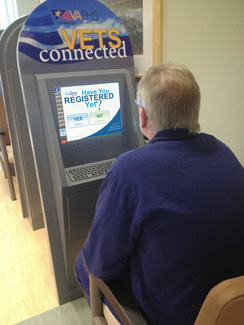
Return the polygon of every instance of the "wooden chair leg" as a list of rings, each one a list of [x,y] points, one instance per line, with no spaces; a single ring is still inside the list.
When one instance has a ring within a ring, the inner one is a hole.
[[[4,170],[7,177],[8,185],[9,185],[10,195],[12,200],[16,200],[16,198],[14,186],[9,163],[8,156],[5,144],[4,137],[2,136],[0,136],[0,144],[2,157],[4,166]]]

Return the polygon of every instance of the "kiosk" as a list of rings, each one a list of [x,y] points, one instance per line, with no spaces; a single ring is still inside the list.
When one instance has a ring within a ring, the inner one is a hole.
[[[23,25],[18,42],[18,56],[19,68],[34,156],[41,196],[44,217],[46,222],[53,267],[60,304],[76,298],[82,295],[74,276],[74,265],[75,259],[87,236],[93,220],[100,185],[114,159],[121,153],[144,145],[144,139],[139,130],[138,110],[135,104],[135,77],[132,45],[123,24],[108,8],[96,0],[84,1],[49,0],[37,7]]]

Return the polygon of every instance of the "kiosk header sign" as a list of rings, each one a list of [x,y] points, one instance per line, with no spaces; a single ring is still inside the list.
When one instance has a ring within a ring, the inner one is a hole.
[[[112,11],[98,1],[94,0],[75,0],[73,1],[55,0],[45,2],[35,9],[27,20],[21,32],[19,42],[19,51],[35,61],[47,64],[66,64],[98,60],[110,60],[127,58],[133,56],[131,43],[127,32],[122,23]]]

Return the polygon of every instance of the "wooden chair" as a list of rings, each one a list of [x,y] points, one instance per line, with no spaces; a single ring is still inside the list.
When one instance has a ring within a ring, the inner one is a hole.
[[[14,166],[14,163],[12,149],[11,145],[8,145],[7,147],[5,139],[6,134],[0,127],[0,160],[2,168],[4,172],[5,178],[7,178],[10,192],[10,195],[12,200],[16,200],[16,198],[14,186],[13,182],[12,175],[14,172],[11,171],[11,166]]]
[[[14,165],[14,161],[12,149],[8,127],[8,125],[6,113],[4,102],[4,100],[2,96],[2,92],[1,83],[0,84],[0,161],[2,168],[3,169],[5,178],[7,178],[10,192],[10,195],[12,200],[16,200],[15,190],[14,188],[13,181],[12,177],[15,173]]]
[[[234,278],[225,280],[217,285],[210,291],[205,300],[202,306],[194,325],[244,325],[244,276]]]
[[[244,276],[229,279],[222,282],[215,286],[208,294],[200,310],[194,325],[244,325]],[[143,316],[135,301],[127,290],[117,280],[107,281],[103,281],[89,274],[90,282],[91,309],[92,315],[93,325],[113,325],[105,314],[104,316],[103,295],[107,299],[119,317],[123,325],[138,325],[149,324]]]
[[[110,325],[119,324],[110,312],[104,314],[104,310],[103,295],[112,307],[120,319],[123,325],[146,325],[148,324],[142,314],[136,302],[132,296],[127,288],[122,283],[119,279],[114,280],[104,281],[95,277],[91,274],[89,274],[90,290],[91,309],[92,315],[92,325]]]

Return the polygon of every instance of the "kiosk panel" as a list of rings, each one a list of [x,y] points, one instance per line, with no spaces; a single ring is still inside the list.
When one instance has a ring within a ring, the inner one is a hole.
[[[60,304],[82,295],[74,274],[74,261],[86,239],[95,213],[95,206],[101,184],[110,165],[118,155],[144,145],[144,139],[140,131],[138,111],[135,102],[135,74],[132,45],[125,27],[112,11],[98,1],[94,0],[86,1],[50,0],[43,3],[30,15],[23,27],[19,38],[18,53],[19,69],[32,144],[45,219]]]
[[[73,271],[74,259],[86,239],[94,217],[96,201],[101,183],[114,159],[123,152],[137,148],[144,144],[143,136],[139,132],[139,116],[137,107],[135,103],[134,82],[131,73],[128,69],[108,69],[102,70],[66,72],[43,74],[35,74],[35,78],[43,128],[43,136],[45,140],[51,177],[54,190],[55,203],[62,243],[67,280],[67,285],[70,290],[77,286]]]
[[[115,158],[120,154],[131,149],[136,148],[140,145],[138,134],[138,112],[134,100],[133,85],[130,73],[125,69],[119,69],[115,70],[106,70],[83,72],[79,71],[74,73],[69,72],[65,73],[36,75],[37,82],[41,101],[51,104],[51,109],[53,118],[47,117],[47,122],[51,128],[54,120],[56,133],[63,160],[64,168],[68,168],[98,161],[102,161]],[[44,109],[47,113],[50,108],[44,103]],[[49,100],[45,101],[45,94],[48,94]]]

